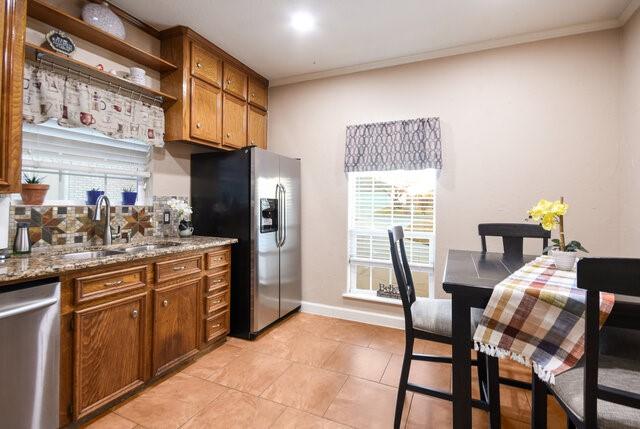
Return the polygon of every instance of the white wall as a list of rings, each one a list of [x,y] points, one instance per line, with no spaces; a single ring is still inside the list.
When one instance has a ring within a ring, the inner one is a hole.
[[[620,168],[622,177],[621,186],[620,225],[620,242],[622,255],[636,257],[640,256],[640,199],[640,175],[638,169],[640,165],[640,12],[636,12],[634,17],[629,21],[623,30],[622,41],[622,85],[621,98],[622,142],[620,150]]]
[[[541,197],[554,198],[564,195],[571,206],[566,222],[568,237],[580,239],[595,255],[614,255],[619,251],[618,232],[619,174],[617,170],[619,134],[620,31],[607,31],[504,48],[274,88],[270,89],[269,145],[274,152],[302,158],[303,300],[332,306],[397,314],[399,308],[345,299],[341,295],[347,287],[347,180],[343,170],[345,125],[439,115],[441,119],[444,166],[439,176],[437,192],[437,290],[440,286],[448,248],[478,249],[477,224],[481,222],[520,222],[525,218],[527,209]],[[533,253],[541,251],[538,244],[524,249]],[[498,241],[489,244],[498,250]]]

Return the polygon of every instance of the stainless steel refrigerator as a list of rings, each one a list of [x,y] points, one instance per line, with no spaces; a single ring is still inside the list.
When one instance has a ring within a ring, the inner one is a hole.
[[[288,158],[255,147],[251,147],[231,152],[221,152],[191,155],[191,191],[194,231],[196,235],[231,237],[236,238],[240,241],[232,246],[231,283],[231,335],[252,339],[268,326],[298,309],[301,301],[300,160]]]

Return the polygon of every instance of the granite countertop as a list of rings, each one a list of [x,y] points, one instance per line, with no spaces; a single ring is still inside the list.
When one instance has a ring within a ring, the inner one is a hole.
[[[34,248],[30,254],[24,255],[14,255],[0,264],[0,287],[7,282],[15,283],[39,278],[54,277],[60,273],[105,265],[132,261],[152,257],[157,257],[173,253],[199,250],[236,243],[237,239],[229,238],[193,236],[188,238],[169,237],[171,238],[155,237],[132,243],[114,244],[110,246],[90,246],[86,247],[68,246],[59,246]],[[64,257],[65,254],[89,251],[112,250],[117,251],[125,248],[167,242],[179,244],[173,246],[142,251],[134,253],[125,253],[84,259],[69,259]]]

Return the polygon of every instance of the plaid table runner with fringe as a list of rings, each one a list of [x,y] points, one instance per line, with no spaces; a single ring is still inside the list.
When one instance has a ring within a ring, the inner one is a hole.
[[[586,295],[585,291],[576,287],[576,272],[557,270],[550,256],[540,256],[515,272],[496,286],[474,336],[475,349],[484,353],[501,358],[508,357],[525,365],[530,366],[543,381],[554,384],[555,376],[575,366],[584,353],[584,342]],[[600,327],[604,324],[613,307],[615,295],[608,293],[600,293]]]

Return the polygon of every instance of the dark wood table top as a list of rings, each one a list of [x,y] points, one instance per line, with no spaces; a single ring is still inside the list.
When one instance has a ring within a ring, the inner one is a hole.
[[[533,255],[526,255],[521,259],[508,259],[501,253],[461,250],[449,250],[444,274],[443,287],[446,292],[453,293],[467,294],[480,300],[486,302],[490,296],[496,284],[503,280],[526,263],[538,257]],[[640,310],[640,297],[635,297],[616,295],[616,301],[614,305],[614,311],[617,315],[612,314],[612,318],[624,315],[632,315]]]

